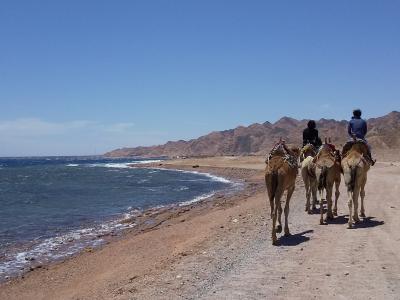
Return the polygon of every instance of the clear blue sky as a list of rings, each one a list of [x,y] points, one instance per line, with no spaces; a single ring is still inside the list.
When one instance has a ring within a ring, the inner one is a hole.
[[[256,122],[275,121],[285,115],[297,118],[324,118],[348,119],[353,107],[362,107],[365,117],[381,116],[393,110],[400,110],[400,1],[217,1],[98,1],[36,1],[0,0],[0,156],[27,155],[99,154],[117,147],[158,144],[169,140],[193,138],[211,131],[227,129]]]

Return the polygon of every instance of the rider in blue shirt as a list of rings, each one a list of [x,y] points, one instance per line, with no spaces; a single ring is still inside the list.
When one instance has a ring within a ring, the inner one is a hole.
[[[371,164],[373,165],[375,162],[372,158],[370,145],[366,142],[365,136],[367,133],[367,124],[365,120],[360,117],[362,113],[360,109],[355,109],[353,112],[353,116],[348,125],[348,133],[351,138],[352,138],[355,134],[356,138],[364,140],[368,146],[369,153],[368,153]]]
[[[365,141],[365,136],[367,132],[367,124],[365,120],[361,118],[361,109],[357,109],[353,111],[353,116],[348,125],[348,133],[351,138],[354,134],[358,139],[361,139]]]

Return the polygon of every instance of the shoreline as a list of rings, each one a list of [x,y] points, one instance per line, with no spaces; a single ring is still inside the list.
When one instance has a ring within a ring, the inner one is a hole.
[[[24,279],[26,275],[36,270],[42,269],[46,270],[56,265],[64,263],[69,260],[74,259],[85,253],[89,253],[97,251],[118,240],[126,238],[127,235],[136,235],[156,229],[166,221],[181,215],[193,209],[202,210],[221,202],[225,202],[239,193],[245,191],[247,187],[242,177],[235,174],[235,171],[229,172],[230,174],[209,168],[199,168],[195,170],[192,168],[184,166],[164,165],[165,161],[155,161],[138,164],[132,164],[128,167],[135,168],[157,169],[193,173],[206,176],[213,180],[231,184],[231,186],[218,190],[206,195],[201,195],[192,199],[178,203],[163,206],[153,207],[140,211],[135,214],[127,213],[131,215],[124,218],[120,218],[113,220],[109,220],[116,226],[109,231],[104,233],[97,233],[96,238],[85,240],[83,242],[91,240],[91,243],[87,243],[86,246],[80,247],[72,253],[66,254],[61,257],[52,259],[47,259],[38,264],[36,257],[27,261],[27,264],[21,272],[17,272],[6,274],[0,279],[0,288],[4,285],[19,279]],[[231,188],[235,189],[232,192],[227,190]],[[73,232],[80,231],[86,229],[80,229]],[[122,212],[120,217],[124,215]]]

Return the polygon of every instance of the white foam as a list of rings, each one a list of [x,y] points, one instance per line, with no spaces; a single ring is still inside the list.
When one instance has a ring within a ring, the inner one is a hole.
[[[152,168],[162,170],[179,172],[181,173],[196,174],[205,176],[214,181],[219,182],[230,184],[236,184],[236,183],[223,177],[218,176],[210,174],[210,173],[194,171],[181,170],[177,169],[158,168]],[[186,181],[200,181],[204,179],[197,179],[195,180],[183,180]]]
[[[215,192],[210,192],[212,193],[209,193],[198,196],[191,200],[186,201],[179,203],[179,206],[185,206],[201,201],[211,197],[215,195]]]
[[[13,274],[18,273],[30,266],[32,262],[30,258],[34,258],[36,263],[42,263],[70,256],[80,251],[89,246],[92,247],[100,245],[104,240],[98,237],[116,230],[120,230],[133,227],[137,224],[131,223],[121,223],[128,215],[126,214],[119,219],[104,223],[98,226],[79,229],[61,235],[46,239],[42,241],[28,250],[20,251],[16,253],[8,252],[5,261],[0,262],[0,277],[4,276],[10,273]],[[137,211],[133,211],[129,215],[133,216]]]
[[[78,164],[68,164],[65,166],[72,167],[76,167],[80,165]]]
[[[161,160],[145,160],[143,161],[135,161],[123,163],[101,163],[91,164],[88,166],[92,167],[96,167],[115,168],[130,168],[132,164],[133,165],[137,165],[141,164],[154,163],[161,162]]]

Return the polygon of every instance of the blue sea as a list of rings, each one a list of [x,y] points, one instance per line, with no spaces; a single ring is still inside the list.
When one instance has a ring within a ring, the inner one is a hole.
[[[109,233],[135,226],[134,222],[120,222],[150,208],[186,205],[211,196],[217,191],[230,187],[234,184],[226,179],[208,174],[175,170],[134,168],[129,165],[162,161],[158,159],[147,160],[139,159],[107,159],[100,157],[42,157],[40,158],[0,158],[0,280],[22,272],[31,266],[67,257],[89,246],[96,246],[104,242],[101,237]]]

